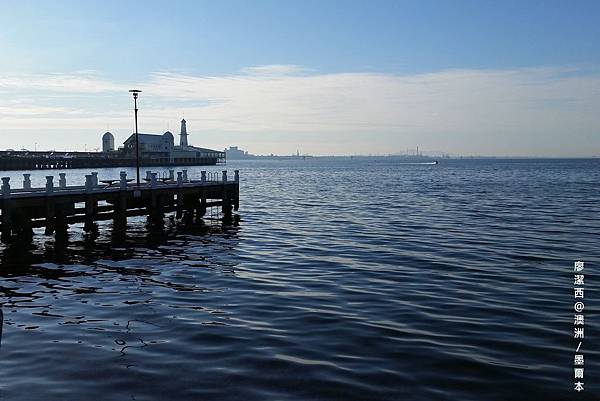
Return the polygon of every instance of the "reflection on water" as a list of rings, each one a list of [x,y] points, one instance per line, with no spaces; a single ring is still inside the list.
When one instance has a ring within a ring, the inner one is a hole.
[[[33,243],[19,242],[0,248],[0,276],[15,275],[26,275],[32,272],[32,265],[35,271],[41,271],[37,265],[50,262],[57,264],[91,263],[99,259],[121,260],[133,257],[136,251],[143,248],[158,249],[179,235],[199,237],[217,233],[232,233],[239,225],[239,215],[235,215],[230,219],[216,219],[212,221],[201,221],[191,224],[176,220],[173,214],[165,218],[164,224],[158,225],[144,218],[130,219],[130,223],[126,226],[115,226],[111,223],[104,223],[101,231],[97,222],[84,231],[82,228],[83,224],[73,225],[65,235],[44,236],[39,234],[44,230],[38,229]]]
[[[239,221],[207,220],[198,224],[184,224],[172,218],[166,218],[164,225],[149,224],[145,218],[131,218],[125,230],[115,231],[109,221],[86,232],[79,226],[72,226],[67,237],[36,235],[32,244],[16,244],[0,249],[0,304],[7,313],[5,324],[8,330],[0,357],[2,399],[66,399],[59,393],[65,389],[78,392],[78,399],[95,399],[99,391],[75,384],[73,377],[97,383],[91,387],[101,388],[103,382],[96,382],[96,374],[86,369],[91,364],[100,370],[113,372],[102,377],[110,383],[117,372],[122,376],[143,366],[145,357],[141,357],[147,347],[154,347],[153,352],[161,353],[160,348],[177,341],[178,336],[188,336],[179,322],[215,323],[212,314],[219,315],[219,308],[197,303],[197,296],[220,290],[198,278],[218,270],[231,276],[236,263],[227,256],[238,244]],[[42,378],[38,385],[54,384],[39,393],[24,392],[23,379],[35,384],[37,377]],[[137,392],[134,387],[127,399],[134,399]],[[86,372],[92,375],[84,378],[75,372]],[[170,333],[175,327],[177,334]]]

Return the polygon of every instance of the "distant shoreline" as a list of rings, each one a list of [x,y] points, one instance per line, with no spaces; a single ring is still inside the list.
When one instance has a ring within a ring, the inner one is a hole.
[[[337,159],[377,160],[389,160],[414,161],[432,161],[455,160],[576,160],[574,159],[589,160],[600,159],[600,156],[588,156],[584,157],[568,156],[448,156],[406,155],[380,155],[376,156],[366,155],[333,155],[325,156],[321,155],[317,156],[310,155],[302,156],[256,155],[250,157],[238,158],[227,158],[228,161],[270,160],[286,160]]]

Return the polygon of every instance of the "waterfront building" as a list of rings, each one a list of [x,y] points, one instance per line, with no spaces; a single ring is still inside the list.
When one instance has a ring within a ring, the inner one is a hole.
[[[185,119],[181,119],[180,143],[177,147],[174,142],[174,136],[169,130],[162,134],[138,133],[139,149],[141,159],[147,159],[158,160],[165,163],[172,164],[188,164],[197,161],[204,164],[215,164],[203,162],[212,159],[220,161],[225,161],[225,152],[221,152],[216,150],[188,145],[188,133]],[[135,157],[136,145],[134,132],[125,140],[122,151],[126,156]]]

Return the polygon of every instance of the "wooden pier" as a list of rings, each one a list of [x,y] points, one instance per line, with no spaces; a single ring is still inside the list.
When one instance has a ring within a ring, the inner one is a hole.
[[[190,222],[201,220],[209,207],[220,207],[225,219],[230,219],[233,211],[239,208],[239,171],[235,170],[234,177],[228,178],[227,171],[219,173],[208,173],[202,170],[200,179],[193,180],[188,178],[186,170],[180,171],[175,175],[174,170],[169,170],[169,176],[161,178],[154,172],[147,171],[144,185],[136,186],[124,171],[117,180],[98,180],[97,173],[86,175],[85,186],[67,186],[65,173],[60,173],[57,187],[54,182],[54,176],[46,176],[46,185],[42,188],[31,188],[30,174],[24,174],[23,184],[21,188],[12,188],[9,177],[2,177],[0,202],[1,220],[1,241],[8,244],[17,241],[31,241],[33,234],[33,228],[45,227],[45,234],[65,235],[70,224],[84,223],[84,230],[90,230],[96,221],[107,220],[114,220],[114,229],[126,227],[127,217],[146,215],[151,224],[163,224],[165,213],[175,212],[177,218]]]
[[[136,167],[136,158],[119,152],[72,152],[50,151],[12,151],[0,151],[0,171],[17,170],[31,170],[95,168],[128,167]],[[187,157],[170,158],[162,154],[150,157],[142,153],[140,159],[140,166],[206,166],[226,163],[226,156],[224,152],[211,151],[198,156],[186,158]]]

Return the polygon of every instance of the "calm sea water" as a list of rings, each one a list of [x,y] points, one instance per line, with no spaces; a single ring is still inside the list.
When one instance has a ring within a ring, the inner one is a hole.
[[[143,218],[130,219],[126,240],[113,238],[110,222],[100,224],[97,233],[84,234],[80,226],[71,227],[69,244],[56,243],[53,237],[37,235],[31,247],[0,248],[0,304],[4,319],[0,351],[0,400],[18,400],[589,400],[600,397],[600,273],[600,222],[598,203],[600,192],[600,160],[445,161],[438,165],[403,165],[388,161],[306,161],[232,161],[226,168],[241,170],[240,225],[225,228],[210,220],[205,227],[186,229],[169,219],[163,232],[148,232]],[[573,391],[573,358],[577,344],[573,338],[573,261],[585,260],[585,390],[580,395]],[[84,171],[68,171],[69,180],[83,182]],[[119,169],[99,171],[101,177],[117,177]],[[37,172],[34,181],[42,183],[44,173]]]

